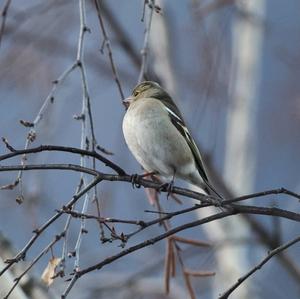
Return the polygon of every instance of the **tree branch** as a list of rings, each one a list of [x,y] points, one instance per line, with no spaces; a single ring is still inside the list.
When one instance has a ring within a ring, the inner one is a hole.
[[[39,228],[34,231],[35,235],[31,238],[21,251],[13,258],[6,261],[8,265],[3,269],[0,272],[0,276],[14,264],[25,258],[27,252],[41,234],[44,231],[55,221],[64,213],[60,211],[55,214],[49,219]],[[93,181],[84,188],[78,193],[74,195],[70,201],[65,205],[66,208],[70,208],[87,192],[101,181],[101,179],[97,176]]]
[[[299,236],[294,239],[280,246],[269,252],[267,256],[258,264],[254,267],[247,273],[243,276],[238,279],[236,283],[232,285],[229,289],[222,294],[220,295],[219,299],[227,299],[234,290],[236,289],[247,279],[254,273],[258,270],[262,268],[262,266],[266,263],[274,256],[285,250],[289,247],[295,244],[300,241],[300,236]]]
[[[106,46],[110,62],[113,75],[119,91],[121,99],[121,101],[125,98],[124,95],[121,84],[113,57],[112,51],[109,38],[108,37],[101,14],[102,4],[100,9],[100,1],[96,0],[94,0],[94,3],[96,8],[100,26],[103,36],[104,40],[102,44]]]
[[[101,155],[95,151],[90,151],[82,149],[71,147],[62,146],[48,145],[40,145],[40,146],[28,149],[16,150],[10,153],[6,154],[0,156],[0,161],[1,161],[17,156],[25,154],[36,153],[46,151],[53,151],[66,152],[76,154],[93,157],[112,169],[117,173],[120,175],[124,175],[126,174],[124,170],[114,163],[108,159]]]
[[[1,12],[1,17],[0,34],[0,47],[1,45],[2,39],[4,34],[6,19],[8,10],[11,3],[11,0],[6,0],[6,1]]]
[[[76,272],[75,276],[78,278],[87,273],[96,270],[100,269],[106,265],[111,263],[116,260],[120,259],[120,258],[140,249],[156,243],[164,239],[181,231],[207,223],[213,221],[241,213],[253,213],[257,214],[260,209],[261,215],[270,215],[270,209],[274,208],[268,208],[268,209],[256,207],[250,207],[238,206],[236,205],[233,211],[225,211],[206,217],[202,219],[198,220],[178,226],[160,235],[150,239],[128,248],[115,255],[112,256],[90,267],[88,267],[80,271]],[[285,213],[281,214],[278,210],[275,214],[281,217],[281,216],[285,217]],[[297,214],[297,222],[300,222],[300,214]],[[290,217],[294,220],[294,217]]]

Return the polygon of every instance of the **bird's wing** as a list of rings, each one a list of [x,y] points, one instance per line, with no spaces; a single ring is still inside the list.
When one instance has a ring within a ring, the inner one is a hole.
[[[183,136],[187,142],[193,154],[197,169],[205,184],[208,188],[204,188],[207,193],[207,194],[211,194],[210,189],[214,193],[221,199],[223,198],[211,184],[208,179],[202,158],[198,148],[195,142],[184,123],[181,117],[179,116],[169,108],[165,105],[165,109],[167,110],[172,123],[178,130]],[[177,109],[179,111],[177,107],[175,106]]]
[[[172,106],[173,109],[171,109],[165,105],[165,109],[166,109],[173,124],[185,139],[187,142],[190,148],[194,158],[197,168],[198,171],[200,175],[205,182],[206,183],[208,183],[208,177],[205,170],[203,161],[200,154],[199,150],[196,144],[184,123],[180,115],[180,112],[178,116],[174,111],[174,107]],[[175,106],[177,111],[179,112],[178,108]]]
[[[162,102],[169,116],[171,121],[173,124],[185,139],[192,152],[196,165],[198,171],[203,180],[207,187],[205,191],[209,194],[211,193],[210,190],[214,192],[218,197],[223,198],[210,183],[207,175],[201,155],[197,146],[194,140],[188,130],[184,122],[180,112],[178,108],[170,96],[166,92],[163,94],[160,93],[154,96]]]

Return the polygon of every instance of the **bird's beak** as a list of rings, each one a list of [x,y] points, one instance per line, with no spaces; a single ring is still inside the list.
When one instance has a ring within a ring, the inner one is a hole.
[[[129,97],[128,97],[124,99],[123,98],[123,102],[122,100],[124,107],[125,105],[126,111],[128,109],[133,100],[133,97],[131,96]]]

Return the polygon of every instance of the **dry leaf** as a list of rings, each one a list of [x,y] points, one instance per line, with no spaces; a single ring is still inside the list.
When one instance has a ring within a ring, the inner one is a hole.
[[[62,259],[54,257],[50,259],[48,264],[43,273],[41,277],[41,279],[48,287],[53,283],[55,274],[56,267],[57,267],[61,260]]]

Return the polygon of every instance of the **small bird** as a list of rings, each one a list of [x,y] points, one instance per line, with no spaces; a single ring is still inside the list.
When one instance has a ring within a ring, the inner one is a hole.
[[[147,173],[153,173],[165,179],[170,180],[172,185],[175,177],[181,179],[199,187],[208,194],[212,191],[219,196],[215,190],[211,185],[208,179],[200,153],[195,143],[184,122],[181,114],[178,108],[170,96],[158,83],[150,81],[144,81],[136,86],[133,91],[131,96],[123,100],[126,110],[122,127],[125,140],[131,152],[136,159]]]

